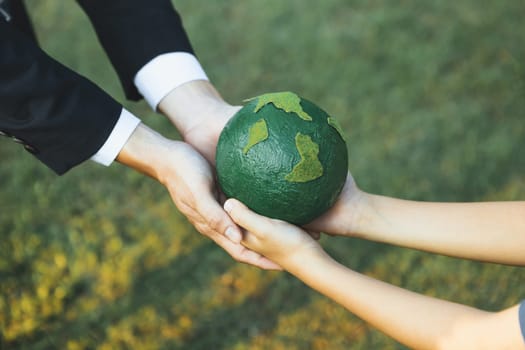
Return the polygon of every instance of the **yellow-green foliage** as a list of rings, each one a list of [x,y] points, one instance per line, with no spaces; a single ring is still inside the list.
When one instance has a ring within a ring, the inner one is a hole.
[[[484,2],[482,7],[477,0],[424,2],[412,0],[402,2],[328,0],[315,2],[315,9],[306,10],[303,1],[229,1],[181,0],[176,3],[201,61],[226,100],[234,102],[267,91],[283,89],[300,92],[336,115],[349,139],[349,166],[359,186],[373,193],[422,200],[455,201],[488,200],[524,200],[525,98],[525,32],[522,25],[525,2],[518,0]],[[176,210],[167,192],[158,184],[117,164],[105,168],[89,162],[61,178],[54,175],[18,145],[0,137],[0,349],[192,349],[273,349],[405,349],[285,273],[263,271],[236,263],[214,243],[198,234]],[[353,239],[324,237],[321,244],[340,262],[363,273],[415,291],[490,310],[511,306],[525,297],[525,269],[466,261]],[[98,83],[120,101],[124,101],[119,83],[85,16],[73,1],[28,1],[42,45],[51,55]],[[177,136],[172,126],[149,110],[145,103],[125,105],[150,125],[170,137]]]

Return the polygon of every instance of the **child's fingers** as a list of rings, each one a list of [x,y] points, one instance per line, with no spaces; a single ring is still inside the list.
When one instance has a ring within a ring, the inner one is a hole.
[[[255,234],[258,232],[271,232],[273,225],[271,221],[272,220],[257,214],[248,209],[244,204],[237,200],[230,198],[224,203],[224,207],[225,211],[229,214],[233,221],[247,230]]]

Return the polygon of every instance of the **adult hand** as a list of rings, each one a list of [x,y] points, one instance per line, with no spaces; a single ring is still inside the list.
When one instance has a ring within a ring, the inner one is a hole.
[[[206,114],[202,113],[201,115],[202,119],[197,122],[193,127],[185,132],[183,136],[184,140],[185,141],[190,144],[197,150],[213,165],[215,165],[216,148],[220,134],[228,120],[242,107],[238,106],[233,106],[228,105],[224,106],[216,106],[214,110],[210,110]]]
[[[218,202],[212,169],[206,160],[189,145],[183,142],[168,140],[141,124],[132,135],[118,156],[117,160],[156,179],[167,188],[176,206],[188,219],[198,231],[211,239],[228,252],[235,260],[257,266],[266,269],[280,269],[277,265],[265,258],[241,245],[242,234],[237,226],[224,211]]]
[[[190,144],[210,162],[210,164],[215,164],[215,158],[216,146],[221,132],[227,122],[241,107],[230,105],[224,101],[217,91],[209,81],[197,80],[181,85],[169,93],[159,104],[159,109],[175,126],[179,131],[185,142]]]

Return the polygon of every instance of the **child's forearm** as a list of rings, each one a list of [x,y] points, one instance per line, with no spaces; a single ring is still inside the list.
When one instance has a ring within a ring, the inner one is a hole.
[[[453,256],[485,261],[516,265],[525,265],[525,202],[493,202],[471,203],[433,203],[409,201],[374,195],[366,195],[361,208],[358,223],[348,224],[354,229],[349,234],[372,240]]]
[[[525,349],[518,324],[517,307],[495,314],[465,306],[417,294],[373,279],[350,270],[339,264],[327,256],[306,259],[302,262],[285,267],[293,274],[311,287],[342,305],[350,311],[380,330],[398,341],[410,347],[420,349],[501,349],[506,348]]]

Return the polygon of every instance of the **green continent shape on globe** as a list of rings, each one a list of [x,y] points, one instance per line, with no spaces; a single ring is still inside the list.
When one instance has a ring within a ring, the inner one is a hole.
[[[243,149],[243,154],[247,154],[250,149],[255,145],[267,139],[268,137],[268,130],[267,125],[264,119],[261,119],[251,126],[249,130],[248,141],[246,145]]]
[[[312,121],[312,117],[304,111],[300,103],[302,99],[297,95],[291,92],[278,92],[276,93],[272,93],[264,94],[258,97],[257,96],[258,101],[254,111],[256,113],[263,107],[268,104],[271,103],[277,108],[282,110],[288,113],[294,113],[302,119],[306,121]]]
[[[327,119],[327,123],[331,126],[338,132],[342,139],[346,142],[346,138],[342,129],[342,128],[339,123],[335,118],[329,117]]]
[[[310,136],[297,133],[295,139],[297,149],[301,157],[301,161],[295,166],[289,174],[285,176],[285,179],[290,182],[306,182],[311,181],[320,177],[323,175],[323,167],[318,158],[319,150],[319,146],[314,142],[312,140]]]

